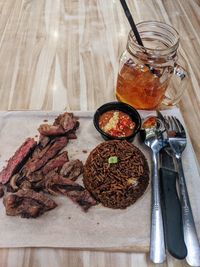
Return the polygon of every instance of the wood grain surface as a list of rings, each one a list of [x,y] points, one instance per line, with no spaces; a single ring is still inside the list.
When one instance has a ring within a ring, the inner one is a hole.
[[[119,58],[126,45],[129,26],[121,8],[119,0],[0,0],[0,110],[7,110],[36,110],[95,110],[98,106],[115,98],[115,88]],[[186,90],[179,104],[191,138],[198,162],[200,162],[200,144],[199,140],[200,124],[200,76],[199,72],[200,52],[200,0],[127,0],[128,4],[136,22],[147,20],[156,20],[165,22],[174,26],[180,34],[180,51],[187,63],[190,77]],[[0,267],[30,266],[35,267],[66,267],[107,266],[112,267],[124,266],[128,267],[153,266],[146,254],[82,251],[62,249],[39,249],[27,248],[25,249],[0,249]],[[177,267],[182,266],[189,266],[183,261],[179,261],[168,256],[167,261],[159,266]]]

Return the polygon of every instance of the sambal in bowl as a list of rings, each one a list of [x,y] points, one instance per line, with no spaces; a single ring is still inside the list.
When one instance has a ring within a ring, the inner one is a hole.
[[[121,102],[110,102],[105,104],[98,108],[94,115],[94,125],[97,130],[102,136],[104,140],[110,140],[114,139],[119,140],[126,140],[131,142],[139,131],[141,127],[141,119],[139,114],[136,109],[129,105]]]

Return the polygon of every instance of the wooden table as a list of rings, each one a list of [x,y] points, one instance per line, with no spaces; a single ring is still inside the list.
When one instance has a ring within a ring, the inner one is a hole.
[[[118,0],[9,0],[0,0],[0,100],[0,110],[36,109],[41,110],[94,110],[100,105],[115,98],[114,93],[117,74],[119,57],[125,47],[129,30],[129,26]],[[147,20],[159,20],[173,25],[180,32],[181,50],[189,66],[190,79],[188,87],[179,105],[187,125],[192,142],[199,163],[200,161],[200,146],[199,142],[200,122],[200,92],[199,88],[200,82],[199,68],[200,56],[200,39],[199,0],[133,0],[127,1],[136,22]],[[64,249],[36,249],[27,248],[23,249],[0,249],[0,266],[4,267],[19,266],[31,267],[82,266],[115,266],[153,266],[146,254],[105,252],[79,251]],[[177,261],[168,256],[167,262],[158,266],[188,266],[184,261]]]

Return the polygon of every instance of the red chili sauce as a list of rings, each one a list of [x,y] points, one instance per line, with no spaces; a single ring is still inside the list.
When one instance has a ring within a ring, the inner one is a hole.
[[[156,127],[157,123],[156,117],[151,117],[149,118],[143,123],[142,128],[152,128]]]
[[[106,133],[113,136],[118,137],[127,137],[133,134],[136,125],[133,121],[129,115],[121,111],[117,110],[110,110],[112,111],[108,111],[102,114],[99,119],[99,127]]]

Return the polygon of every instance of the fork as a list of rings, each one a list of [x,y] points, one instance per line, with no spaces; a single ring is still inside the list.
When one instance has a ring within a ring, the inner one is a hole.
[[[183,228],[184,234],[184,238],[187,248],[188,253],[186,259],[189,265],[194,266],[200,266],[200,246],[196,230],[193,216],[186,184],[182,163],[181,157],[184,150],[186,146],[187,142],[185,129],[181,123],[176,117],[170,116],[166,116],[165,119],[168,125],[167,133],[168,137],[168,141],[172,151],[176,159],[177,164],[177,168],[179,176],[179,185],[180,197],[182,213]]]

